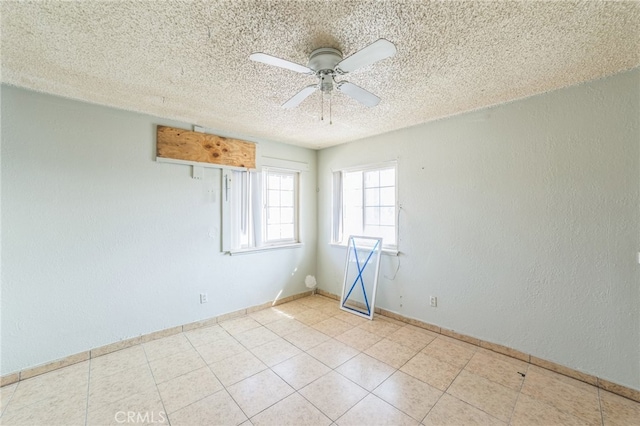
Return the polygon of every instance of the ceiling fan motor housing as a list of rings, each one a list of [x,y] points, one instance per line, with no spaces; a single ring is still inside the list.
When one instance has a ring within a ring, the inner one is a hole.
[[[312,69],[317,74],[322,71],[328,71],[327,74],[330,72],[335,73],[335,66],[343,59],[342,54],[339,50],[332,48],[320,48],[313,51],[310,56],[308,64],[308,68]]]

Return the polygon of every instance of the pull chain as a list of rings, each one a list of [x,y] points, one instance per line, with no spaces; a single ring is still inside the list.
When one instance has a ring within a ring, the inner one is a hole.
[[[320,94],[321,92],[321,121],[323,121],[324,117],[323,118],[324,108],[324,93],[321,89]],[[322,86],[322,80],[321,82],[321,88]]]
[[[329,92],[329,109],[330,125],[332,125],[332,92],[333,91]]]

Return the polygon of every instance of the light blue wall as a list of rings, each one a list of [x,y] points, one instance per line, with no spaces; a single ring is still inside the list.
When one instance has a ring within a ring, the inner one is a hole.
[[[271,251],[231,257],[220,252],[220,170],[207,168],[202,182],[191,178],[191,166],[155,162],[155,129],[158,124],[187,128],[191,125],[2,86],[2,200],[1,375],[123,339],[256,305],[274,299],[282,290],[281,297],[305,291],[304,278],[316,270],[316,151],[265,141],[258,144],[263,155],[309,163],[310,171],[301,174],[301,199],[300,208],[302,248]],[[207,292],[210,300],[207,304],[199,304],[199,294]]]
[[[350,166],[398,159],[400,216],[398,257],[382,256],[377,306],[472,336],[503,345],[640,390],[640,266],[636,261],[640,245],[640,71],[627,73],[484,110],[413,127],[322,150],[318,157],[319,185],[318,282],[321,289],[340,295],[345,249],[329,246],[331,231],[331,171]],[[430,295],[438,296],[438,308],[428,307]]]

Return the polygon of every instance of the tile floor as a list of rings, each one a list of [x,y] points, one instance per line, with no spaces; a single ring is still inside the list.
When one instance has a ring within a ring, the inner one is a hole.
[[[490,425],[640,425],[640,404],[567,377],[443,336],[380,316],[369,321],[337,309],[338,302],[321,296],[311,296],[212,326],[194,330],[129,348],[0,388],[0,425],[117,425],[128,424],[227,425],[455,425],[473,424]]]

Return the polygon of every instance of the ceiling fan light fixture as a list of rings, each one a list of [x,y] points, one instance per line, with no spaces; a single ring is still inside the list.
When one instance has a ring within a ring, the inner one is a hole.
[[[374,94],[354,84],[345,81],[335,82],[335,75],[343,75],[395,55],[396,51],[395,45],[389,41],[381,38],[372,43],[348,57],[343,59],[342,52],[334,48],[324,47],[316,49],[311,52],[307,67],[263,53],[254,53],[249,56],[251,60],[287,69],[304,74],[313,75],[319,80],[316,84],[305,87],[281,106],[287,109],[296,107],[316,90],[320,89],[322,96],[327,92],[330,96],[334,87],[348,96],[368,107],[377,106],[381,99]],[[331,100],[329,108],[331,112]]]

